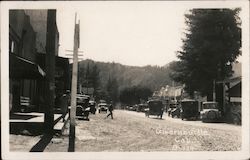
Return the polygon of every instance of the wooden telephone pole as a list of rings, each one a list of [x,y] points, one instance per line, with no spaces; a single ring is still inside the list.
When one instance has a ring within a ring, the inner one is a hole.
[[[44,120],[44,125],[45,133],[48,134],[53,134],[54,120],[54,107],[55,103],[54,99],[55,89],[55,77],[54,79],[55,71],[55,45],[56,22],[56,10],[48,10],[47,21],[47,26],[46,45],[45,65],[46,73],[46,94],[45,96],[47,104],[46,104]]]
[[[78,61],[78,57],[79,39],[80,38],[79,31],[79,27],[80,23],[76,24],[76,14],[75,16],[75,23],[74,36],[74,40],[73,57],[73,63],[72,76],[71,93],[71,101],[70,118],[70,129],[69,142],[69,146],[68,151],[70,152],[74,152],[75,148],[75,129],[76,121],[75,123],[76,107],[76,101],[77,85]]]

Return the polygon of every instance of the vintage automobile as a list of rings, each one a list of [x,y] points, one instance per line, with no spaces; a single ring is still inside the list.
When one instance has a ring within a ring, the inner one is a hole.
[[[151,115],[155,115],[161,118],[161,120],[163,115],[164,109],[164,105],[163,107],[162,101],[158,100],[152,100],[148,101],[148,108],[145,109],[145,116],[148,117]]]
[[[77,94],[77,105],[88,105],[88,104],[90,97],[87,95]]]
[[[136,111],[137,109],[137,105],[130,105],[128,109],[130,111]]]
[[[100,100],[100,103],[98,105],[98,113],[105,112],[109,111],[108,110],[108,105],[105,100]]]
[[[77,95],[77,101],[76,112],[76,116],[79,116],[79,119],[89,120],[88,115],[89,117],[90,107],[88,105],[90,97],[86,95],[78,94]]]
[[[218,104],[217,102],[210,101],[206,102],[203,102],[201,108],[201,113],[200,111],[201,117],[202,122],[215,122],[221,119],[221,110],[220,112],[218,108]]]
[[[182,100],[181,103],[181,110],[180,115],[181,113],[181,118],[182,120],[186,119],[188,120],[193,119],[197,120],[199,117],[199,102],[195,100]]]
[[[145,109],[149,107],[148,106],[147,104],[140,104],[137,106],[137,110],[135,111],[140,112],[145,112]]]
[[[171,116],[173,118],[177,116],[179,119],[180,115],[180,109],[179,105],[177,101],[173,101],[169,103],[169,107],[167,113],[168,111],[168,116]]]
[[[129,110],[129,107],[131,106],[127,105],[125,106],[125,110]]]
[[[89,102],[90,112],[93,114],[97,113],[96,112],[96,102],[92,100],[90,101]]]

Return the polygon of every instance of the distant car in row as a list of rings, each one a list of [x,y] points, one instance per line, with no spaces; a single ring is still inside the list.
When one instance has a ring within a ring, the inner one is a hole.
[[[148,117],[151,115],[154,115],[162,119],[163,114],[164,110],[164,107],[162,101],[158,100],[152,100],[148,101],[148,108],[145,109],[145,116]]]
[[[201,103],[201,107],[199,107],[199,103],[198,101],[189,99],[190,100],[185,99],[187,100],[182,100],[178,102],[180,103],[170,103],[167,111],[169,116],[171,116],[173,119],[174,117],[181,118],[183,121],[184,119],[189,120],[196,120],[201,119],[203,123],[204,122],[213,122],[220,121],[222,116],[221,115],[221,111],[219,110],[218,103],[213,101],[203,102]]]
[[[129,111],[136,111],[137,109],[137,105],[130,105],[128,108]]]
[[[129,111],[144,112],[145,112],[145,109],[148,108],[148,104],[146,103],[142,103],[138,104],[132,105],[127,105],[123,107],[122,108]]]
[[[108,105],[106,101],[104,100],[100,100],[98,106],[98,113],[104,112],[107,113],[108,109]]]
[[[202,122],[209,122],[220,121],[221,119],[221,111],[219,111],[218,107],[218,103],[216,102],[203,102],[201,109],[201,112],[200,113]]]
[[[136,111],[139,112],[145,112],[145,109],[148,108],[148,104],[146,103],[142,103],[138,105],[137,106]]]
[[[101,100],[98,102],[100,102],[96,107],[96,102],[94,100],[90,100],[90,96],[81,94],[77,94],[77,101],[76,112],[76,116],[80,117],[80,119],[89,120],[89,113],[95,114],[98,108],[99,114],[102,110],[103,111],[107,112],[108,108],[108,105],[105,100]]]
[[[181,103],[181,107],[180,116],[182,120],[186,119],[188,120],[192,119],[196,120],[199,119],[199,114],[200,116],[199,109],[199,102],[194,100],[182,100]]]
[[[136,111],[137,109],[137,105],[127,105],[123,108],[126,110],[131,111]]]

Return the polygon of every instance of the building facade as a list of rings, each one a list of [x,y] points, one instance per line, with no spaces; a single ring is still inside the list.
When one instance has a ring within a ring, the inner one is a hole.
[[[20,97],[29,97],[31,106],[36,103],[36,97],[37,79],[45,77],[43,76],[44,71],[36,64],[36,46],[35,42],[36,38],[36,33],[33,28],[30,22],[30,17],[26,14],[24,10],[10,10],[9,13],[9,57],[10,63],[9,69],[10,67],[10,89],[9,87],[10,95],[10,106],[12,106],[14,110],[18,110],[20,103]]]
[[[59,39],[59,34],[56,22],[56,10],[9,10],[9,41],[10,81],[9,94],[10,92],[10,111],[20,111],[22,97],[25,97],[29,99],[29,106],[36,111],[44,111],[44,107],[47,105],[46,102],[48,74],[48,64],[53,67],[53,77],[50,83],[56,92],[51,93],[55,95],[58,91],[63,92],[68,88],[69,70],[69,63],[67,58],[58,57]],[[50,60],[54,57],[54,62],[48,62],[48,58]],[[47,31],[51,32],[49,36],[47,36]],[[49,52],[51,57],[47,57]],[[52,14],[48,17],[50,11]],[[47,45],[53,44],[53,46],[49,46]]]

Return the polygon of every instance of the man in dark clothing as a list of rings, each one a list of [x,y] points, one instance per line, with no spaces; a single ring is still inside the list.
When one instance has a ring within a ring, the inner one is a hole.
[[[107,114],[107,119],[110,115],[112,120],[113,119],[113,115],[112,110],[113,112],[113,107],[112,103],[111,103],[108,108],[109,112],[108,116]]]
[[[65,117],[69,110],[68,109],[69,105],[70,107],[70,92],[71,91],[67,90],[65,95],[64,93],[60,98],[61,111],[62,113],[63,123],[65,121]]]

